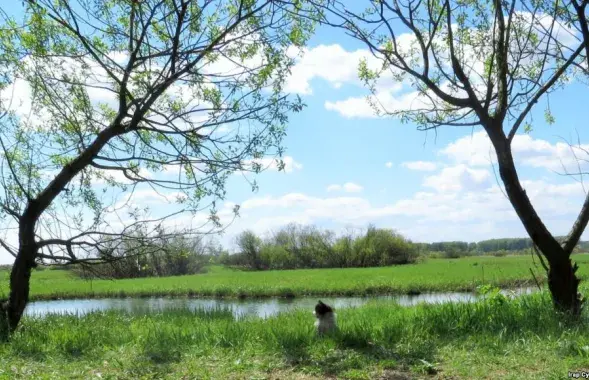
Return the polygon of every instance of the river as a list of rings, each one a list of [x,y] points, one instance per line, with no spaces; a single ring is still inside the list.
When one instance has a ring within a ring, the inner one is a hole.
[[[63,314],[67,313],[81,315],[94,311],[101,311],[114,309],[132,312],[157,312],[167,309],[181,308],[196,309],[208,309],[223,308],[231,310],[235,317],[254,316],[265,318],[297,309],[305,309],[311,312],[319,299],[337,309],[360,306],[371,300],[395,301],[404,306],[411,306],[421,303],[436,304],[450,302],[471,302],[481,297],[472,293],[462,292],[445,292],[441,293],[424,293],[416,295],[397,295],[354,297],[327,297],[320,296],[291,298],[235,299],[172,298],[163,297],[145,298],[119,298],[55,300],[30,302],[27,306],[25,312],[27,316],[43,316],[49,314]],[[514,296],[532,293],[538,289],[529,287],[510,290],[502,290],[503,294]]]

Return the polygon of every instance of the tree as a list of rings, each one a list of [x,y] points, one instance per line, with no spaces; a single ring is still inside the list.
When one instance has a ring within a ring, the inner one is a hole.
[[[563,5],[556,3],[560,6],[557,9],[562,18],[565,23],[573,25],[577,32],[584,48],[585,57],[584,61],[585,65],[576,65],[585,76],[589,75],[589,16],[589,1],[585,0],[571,0],[571,2]]]
[[[262,246],[262,241],[254,232],[250,230],[246,230],[236,237],[236,244],[240,250],[240,254],[244,256],[247,260],[247,264],[253,269],[257,270],[261,269],[260,251]]]
[[[482,127],[489,137],[496,155],[499,172],[508,198],[539,253],[539,258],[545,258],[549,286],[555,308],[577,316],[581,314],[582,298],[578,291],[577,265],[571,262],[570,256],[589,220],[589,195],[566,239],[561,243],[551,234],[536,211],[520,181],[511,150],[511,144],[518,131],[531,131],[530,117],[533,107],[547,94],[570,79],[573,67],[583,67],[583,59],[589,59],[589,50],[570,29],[564,18],[569,17],[587,38],[586,0],[574,0],[570,3],[517,0],[484,2],[472,0],[370,0],[365,11],[359,11],[341,1],[311,1],[321,13],[320,22],[342,29],[369,49],[376,64],[365,61],[360,62],[359,75],[371,91],[371,103],[377,113],[401,118],[416,123],[421,131],[443,126]],[[378,95],[379,86],[384,81],[404,82],[416,88],[411,109],[388,109]],[[545,113],[548,123],[554,120],[547,108]]]
[[[0,59],[2,123],[0,133],[2,188],[0,203],[3,228],[16,227],[19,241],[12,243],[8,234],[0,242],[3,248],[14,256],[8,300],[1,307],[10,331],[17,327],[28,301],[31,270],[38,262],[63,264],[102,262],[114,259],[109,252],[141,233],[145,241],[181,214],[210,210],[210,217],[200,218],[204,226],[212,221],[214,231],[223,227],[215,203],[225,197],[224,184],[231,173],[261,172],[266,155],[278,156],[278,169],[283,169],[281,144],[288,113],[302,110],[300,99],[289,99],[281,90],[292,61],[286,48],[304,44],[313,24],[296,17],[302,5],[274,1],[238,0],[111,0],[42,0],[25,2],[18,22],[13,9],[1,10]],[[133,206],[132,193],[149,190],[151,195],[160,191],[176,201],[165,215],[152,216],[149,208]],[[178,220],[184,235],[202,231],[188,218]],[[122,201],[107,203],[114,195],[126,194]],[[124,210],[129,214],[121,218],[116,210]]]

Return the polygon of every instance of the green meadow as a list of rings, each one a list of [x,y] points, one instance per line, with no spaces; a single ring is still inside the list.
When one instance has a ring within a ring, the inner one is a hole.
[[[362,307],[337,310],[339,333],[320,339],[314,333],[314,317],[309,310],[299,310],[264,319],[249,317],[235,320],[230,310],[199,310],[173,309],[154,313],[116,311],[96,312],[85,315],[48,315],[44,317],[26,317],[11,340],[0,344],[0,379],[410,379],[559,379],[568,377],[568,371],[589,371],[589,319],[585,311],[581,322],[573,323],[555,315],[547,290],[509,300],[495,289],[477,302],[403,307],[392,301],[372,301]],[[63,270],[35,270],[32,281],[33,299],[85,297],[171,295],[230,296],[338,295],[470,290],[481,284],[509,287],[534,284],[529,268],[533,268],[540,282],[543,278],[529,255],[502,257],[471,257],[456,259],[430,259],[416,264],[381,268],[333,269],[249,272],[213,266],[204,274],[181,277],[84,281]],[[589,255],[574,255],[580,266],[581,277],[587,279]],[[1,272],[3,292],[7,291],[8,272]],[[589,287],[582,282],[582,291],[587,292]]]
[[[488,284],[504,288],[510,288],[523,285],[535,285],[535,281],[530,272],[531,268],[539,282],[545,282],[545,276],[537,261],[531,255],[501,257],[485,256],[450,259],[427,259],[419,263],[388,267],[366,268],[322,269],[256,271],[246,271],[211,265],[206,273],[186,276],[113,280],[82,280],[67,270],[35,270],[32,277],[31,299],[41,299],[93,297],[162,296],[253,297],[319,295],[369,295],[397,293],[449,291],[470,291],[483,284]],[[578,254],[573,257],[579,263],[581,279],[589,276],[589,254]],[[3,270],[0,274],[0,294],[7,295],[9,272]]]
[[[412,379],[416,378],[463,379],[565,379],[569,370],[589,370],[589,332],[586,318],[579,324],[569,324],[555,317],[546,292],[510,300],[496,294],[472,304],[423,305],[405,308],[391,302],[370,303],[364,307],[338,310],[339,333],[327,338],[316,338],[313,329],[313,317],[309,311],[286,313],[266,320],[251,318],[234,321],[230,312],[223,310],[203,311],[173,310],[151,314],[133,314],[122,312],[98,312],[83,316],[49,316],[43,319],[27,317],[11,342],[0,345],[0,379],[308,379],[329,378],[352,379]]]

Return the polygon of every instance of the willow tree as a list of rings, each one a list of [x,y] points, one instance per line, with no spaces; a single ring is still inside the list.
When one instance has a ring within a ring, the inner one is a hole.
[[[542,221],[520,181],[510,146],[517,133],[531,130],[531,111],[544,96],[571,79],[572,67],[582,67],[584,46],[574,28],[562,19],[563,14],[568,14],[574,24],[586,14],[586,0],[573,0],[573,4],[556,1],[495,0],[487,1],[465,0],[374,0],[352,5],[341,1],[312,1],[322,13],[321,22],[339,28],[364,44],[379,65],[375,66],[366,61],[360,62],[359,75],[371,91],[370,99],[375,111],[383,115],[397,116],[417,124],[419,129],[426,130],[446,126],[481,127],[489,137],[497,157],[497,165],[507,196],[523,225],[539,251],[539,256],[545,260],[549,287],[555,308],[577,315],[581,312],[582,298],[578,291],[577,265],[571,262],[571,254],[589,220],[589,195],[564,242],[559,242]],[[403,82],[413,87],[416,92],[410,109],[387,109],[387,104],[379,98],[379,87],[385,81]],[[546,118],[552,122],[552,115],[546,110]]]
[[[559,20],[573,30],[574,30],[574,38],[579,40],[584,45],[584,57],[579,61],[573,63],[576,70],[577,78],[585,82],[589,77],[589,0],[572,0],[563,4],[557,3],[556,13]]]
[[[303,45],[312,26],[296,17],[302,6],[267,0],[109,0],[40,0],[24,2],[22,12],[4,8],[0,33],[1,99],[2,123],[0,131],[2,186],[0,201],[3,227],[14,226],[14,242],[8,233],[0,243],[15,258],[10,277],[10,293],[2,308],[9,330],[16,329],[28,301],[31,270],[38,262],[77,263],[110,260],[115,245],[141,237],[140,245],[167,225],[162,221],[183,211],[211,213],[205,224],[222,227],[215,202],[225,197],[224,185],[230,173],[260,172],[269,154],[277,160],[279,169],[284,167],[281,144],[288,113],[302,110],[300,99],[287,97],[281,89],[292,62],[287,47]],[[120,219],[113,213],[126,202],[107,203],[112,187],[129,193],[139,186],[178,200],[165,216],[142,212],[143,206],[125,208],[129,215]]]

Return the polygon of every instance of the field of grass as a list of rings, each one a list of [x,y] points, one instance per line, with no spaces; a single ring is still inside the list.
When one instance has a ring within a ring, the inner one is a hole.
[[[26,318],[22,327],[9,343],[0,344],[0,379],[60,379],[64,378],[103,379],[311,379],[333,377],[344,379],[466,378],[489,379],[558,379],[567,377],[567,371],[589,369],[589,323],[585,318],[580,325],[564,324],[555,317],[547,293],[542,293],[507,301],[502,297],[491,297],[473,304],[424,305],[405,308],[393,303],[374,303],[355,309],[338,310],[340,333],[322,340],[314,335],[312,314],[307,311],[289,313],[265,320],[251,318],[234,321],[229,311],[202,311],[172,310],[157,314],[133,314],[121,312],[105,312],[89,314],[83,317],[54,315],[42,319]]]
[[[339,334],[323,339],[316,337],[313,330],[314,317],[308,310],[285,313],[268,319],[246,318],[235,321],[230,310],[194,311],[182,309],[146,314],[119,311],[97,312],[86,315],[50,315],[43,318],[27,317],[9,342],[0,344],[0,379],[155,379],[320,379],[324,378],[361,379],[465,378],[498,379],[558,379],[567,377],[568,371],[589,370],[589,314],[586,310],[580,324],[567,323],[555,316],[549,296],[546,291],[509,300],[497,293],[479,302],[404,307],[392,302],[371,302],[362,307],[338,310]],[[540,273],[529,256],[475,257],[455,259],[432,259],[414,265],[380,268],[248,272],[213,266],[205,274],[190,276],[109,281],[83,281],[62,270],[41,270],[33,272],[32,298],[172,295],[239,296],[375,294],[388,292],[470,290],[483,283],[506,287],[532,283],[529,267]],[[582,279],[589,276],[589,255],[576,255]],[[6,293],[8,272],[0,272],[2,292]],[[582,283],[582,292],[589,291],[588,283]]]
[[[218,266],[210,267],[207,273],[195,275],[159,278],[148,278],[121,280],[81,280],[68,271],[58,270],[42,270],[33,272],[31,288],[31,299],[96,297],[163,296],[261,297],[267,296],[338,295],[372,295],[376,294],[441,291],[470,291],[482,284],[489,284],[505,288],[535,284],[528,268],[533,268],[539,281],[543,282],[545,278],[543,271],[533,261],[531,256],[512,256],[500,257],[485,256],[454,259],[429,259],[421,263],[390,267],[368,268],[294,270],[250,272],[230,269]],[[589,254],[581,254],[573,256],[580,266],[579,273],[582,279],[589,277]],[[0,297],[8,293],[8,271],[0,271]]]

